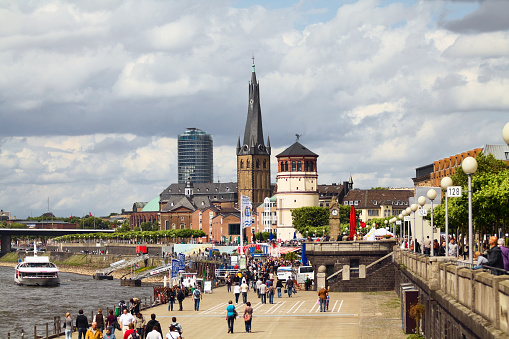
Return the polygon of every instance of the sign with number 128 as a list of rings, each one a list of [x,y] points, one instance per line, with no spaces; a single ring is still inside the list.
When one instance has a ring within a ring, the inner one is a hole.
[[[451,198],[452,197],[461,197],[462,195],[462,190],[461,186],[451,186],[447,188],[447,196]]]

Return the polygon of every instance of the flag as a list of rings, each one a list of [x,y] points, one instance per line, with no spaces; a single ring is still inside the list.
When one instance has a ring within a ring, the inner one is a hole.
[[[70,220],[72,223],[72,219],[73,217],[71,213]]]
[[[242,216],[241,214],[242,226],[243,224],[242,229],[244,229],[248,227],[251,227],[252,223],[252,205],[251,201],[249,197],[244,195],[241,195],[241,210]]]
[[[90,211],[89,213],[89,217],[92,217],[92,215]]]
[[[348,240],[353,240],[356,232],[356,218],[354,206],[351,206],[350,217],[350,221],[349,236]]]
[[[365,222],[361,221],[360,224],[361,228],[365,228],[366,226]]]

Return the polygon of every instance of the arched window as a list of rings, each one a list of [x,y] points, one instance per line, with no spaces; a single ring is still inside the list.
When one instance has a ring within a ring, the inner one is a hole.
[[[289,162],[285,161],[285,171],[288,171],[288,163]]]
[[[292,171],[296,171],[296,161],[292,161]]]
[[[299,161],[297,163],[297,171],[302,171],[302,163],[303,162]]]
[[[315,162],[311,161],[309,163],[309,170],[310,172],[314,171],[314,163]]]
[[[263,160],[263,167],[265,170],[266,166],[266,160]]]
[[[260,168],[259,164],[259,160],[257,158],[256,163],[256,168]]]
[[[250,168],[250,162],[248,159],[246,163],[246,168],[250,169],[248,168]]]
[[[240,168],[243,169],[244,167],[244,163],[242,159],[240,162]]]
[[[307,172],[309,167],[308,168],[309,161],[305,161],[304,166],[304,171]]]

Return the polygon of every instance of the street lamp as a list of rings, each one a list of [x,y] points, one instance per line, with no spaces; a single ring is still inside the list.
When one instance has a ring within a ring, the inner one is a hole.
[[[502,133],[503,138],[505,142],[505,143],[509,145],[509,123],[507,123],[504,127]]]
[[[408,241],[410,242],[410,238],[411,228],[410,223],[405,227],[409,227],[407,229],[407,233]],[[410,217],[411,213],[412,212],[410,207],[408,207],[405,209],[406,215]],[[413,239],[414,235],[412,232],[412,237]],[[407,245],[410,247],[410,243]]]
[[[472,180],[471,178],[472,174],[476,172],[477,168],[477,161],[472,157],[466,157],[462,163],[462,168],[465,173],[468,177],[468,199],[469,221],[469,262],[472,266],[473,262],[473,236],[472,213]],[[506,130],[507,124],[504,128],[504,132]]]
[[[415,213],[418,208],[418,205],[414,203],[414,204],[411,205],[410,208],[413,213],[413,217],[414,217],[412,233],[413,249],[414,253],[417,251],[416,246],[416,239],[415,232],[416,228]]]
[[[386,220],[388,219],[384,220],[384,224],[387,231],[388,220]]]
[[[403,210],[401,214],[403,218],[402,221],[403,233],[402,231],[403,235],[403,241],[405,241],[406,237],[407,236],[408,236],[407,232],[406,231],[406,225],[404,220],[407,215],[407,214],[406,210]]]
[[[446,242],[446,247],[445,251],[446,251],[445,255],[448,256],[449,250],[448,251],[449,245],[449,239],[448,218],[448,198],[447,189],[448,187],[453,185],[453,180],[449,177],[445,177],[441,179],[441,186],[445,191],[445,230],[446,236],[445,234]]]
[[[436,197],[437,195],[436,191],[434,189],[430,189],[427,193],[427,197],[431,200],[431,243],[430,256],[434,256],[433,249],[434,251],[434,230],[433,211],[433,201]]]
[[[400,213],[398,216],[398,218],[400,221],[403,219],[403,215],[402,213],[404,212]],[[400,235],[402,235],[401,221],[400,223]]]
[[[423,227],[424,221],[424,213],[422,211],[421,213],[421,253],[424,254],[424,250],[423,246],[424,240],[424,231]],[[418,199],[418,203],[421,207],[421,212],[422,210],[423,211],[425,203],[426,203],[426,199],[424,196],[420,196]]]

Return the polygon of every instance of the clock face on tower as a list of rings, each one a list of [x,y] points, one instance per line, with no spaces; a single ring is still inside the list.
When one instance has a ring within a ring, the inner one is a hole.
[[[253,105],[253,99],[250,99],[250,104]]]
[[[331,212],[333,216],[337,216],[338,214],[338,210],[337,209],[333,209]]]

